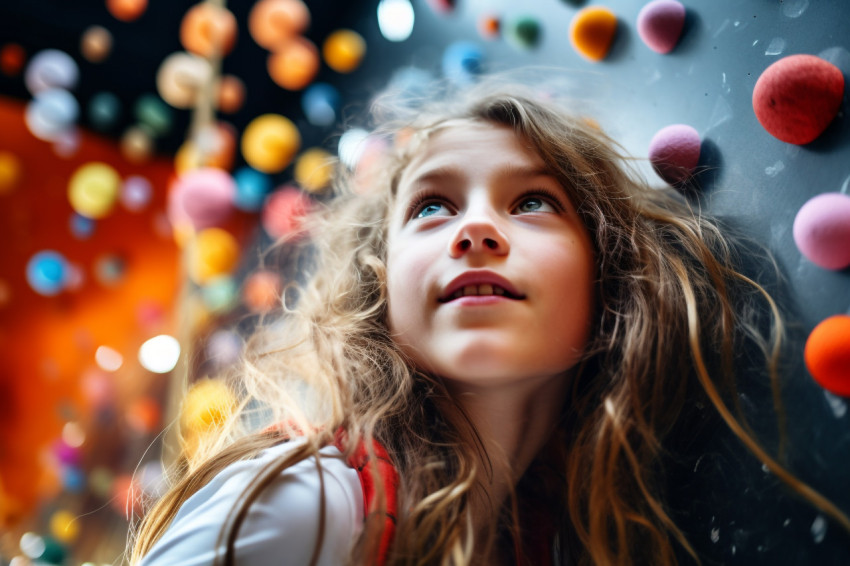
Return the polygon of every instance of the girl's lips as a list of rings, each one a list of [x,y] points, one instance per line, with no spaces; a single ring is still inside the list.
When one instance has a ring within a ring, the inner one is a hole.
[[[452,280],[445,288],[438,300],[442,303],[473,297],[493,297],[504,300],[520,300],[526,298],[513,285],[510,281],[494,272],[483,270],[465,272]]]
[[[483,306],[492,305],[515,300],[505,296],[493,295],[468,295],[445,302],[459,306]]]

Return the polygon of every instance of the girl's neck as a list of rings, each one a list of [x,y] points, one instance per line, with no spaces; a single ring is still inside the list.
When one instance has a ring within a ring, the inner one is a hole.
[[[473,520],[476,532],[491,532],[503,506],[519,480],[550,437],[558,421],[570,380],[568,376],[560,375],[554,377],[531,379],[506,386],[473,388],[466,384],[446,383],[450,393],[466,414],[480,440],[480,444],[472,437],[467,438],[471,453],[479,455],[479,486],[484,490],[485,497],[472,497]]]

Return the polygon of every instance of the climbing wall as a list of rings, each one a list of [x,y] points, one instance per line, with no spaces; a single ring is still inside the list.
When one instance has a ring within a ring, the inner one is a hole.
[[[653,183],[671,182],[694,204],[772,252],[780,276],[757,250],[748,255],[747,272],[765,283],[789,312],[789,349],[782,368],[785,434],[779,434],[770,393],[756,367],[742,381],[739,401],[770,450],[783,445],[789,469],[849,513],[850,419],[846,414],[850,385],[850,137],[846,82],[850,68],[850,4],[840,1],[782,0],[603,0],[495,0],[231,1],[224,13],[210,3],[91,0],[71,3],[36,0],[3,3],[0,10],[0,230],[5,244],[0,261],[0,518],[0,559],[118,563],[134,494],[156,495],[160,480],[158,433],[171,418],[201,428],[230,409],[229,393],[215,380],[197,380],[183,414],[175,413],[175,381],[205,377],[233,362],[253,321],[273,308],[282,283],[280,273],[257,264],[257,250],[298,229],[297,216],[323,196],[328,180],[325,157],[336,154],[350,168],[367,167],[371,149],[365,110],[371,97],[389,85],[426,97],[434,79],[464,83],[483,73],[503,73],[568,95],[640,161],[637,165]],[[694,441],[671,466],[673,514],[707,564],[850,564],[850,535],[820,511],[791,495],[702,407],[693,407]]]

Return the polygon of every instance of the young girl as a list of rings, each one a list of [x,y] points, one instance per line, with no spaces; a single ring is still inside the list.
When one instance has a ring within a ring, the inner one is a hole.
[[[379,174],[366,190],[344,192],[308,219],[315,269],[297,296],[285,296],[286,316],[255,335],[237,385],[245,400],[214,441],[185,461],[182,478],[143,519],[133,550],[133,561],[145,566],[227,564],[670,564],[700,558],[665,506],[663,458],[688,431],[676,426],[700,403],[712,407],[738,438],[779,478],[846,527],[850,524],[837,508],[789,474],[754,439],[737,408],[734,377],[737,350],[746,339],[761,347],[773,380],[783,330],[775,304],[763,289],[735,268],[735,252],[714,222],[694,212],[672,189],[651,189],[626,167],[617,145],[589,120],[568,114],[558,103],[518,89],[487,85],[416,110],[416,118],[389,125],[394,141]],[[765,339],[750,316],[756,298],[773,321]]]

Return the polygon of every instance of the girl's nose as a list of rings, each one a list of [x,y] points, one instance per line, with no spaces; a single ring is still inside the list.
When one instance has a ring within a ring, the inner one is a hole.
[[[495,255],[506,255],[509,251],[509,244],[508,239],[491,218],[481,216],[464,220],[450,241],[449,250],[451,257],[458,258],[465,254],[485,253]]]

